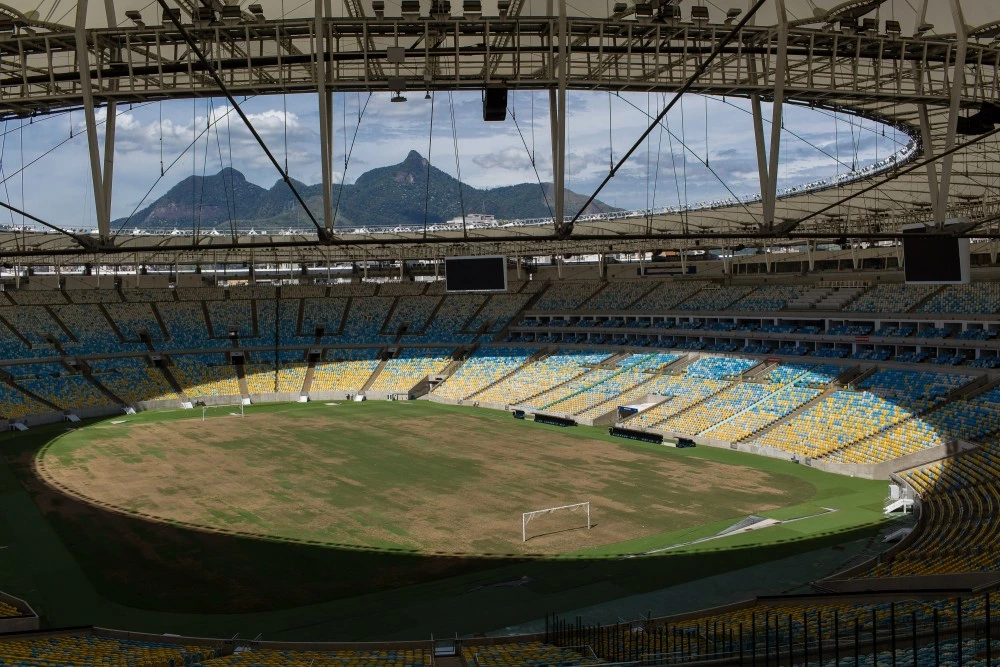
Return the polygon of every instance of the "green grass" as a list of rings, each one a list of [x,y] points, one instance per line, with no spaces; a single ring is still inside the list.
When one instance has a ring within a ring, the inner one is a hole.
[[[386,433],[397,420],[434,417],[442,424],[474,417],[485,432],[502,431],[509,438],[558,437],[602,442],[631,456],[668,457],[693,471],[712,463],[751,467],[802,492],[791,495],[793,503],[763,514],[783,520],[821,512],[821,507],[836,507],[835,513],[639,558],[611,558],[623,552],[641,552],[712,535],[742,517],[727,515],[727,498],[700,498],[717,504],[711,520],[664,530],[621,543],[586,547],[551,559],[441,555],[414,552],[406,525],[396,525],[383,540],[348,546],[326,534],[321,541],[340,545],[304,543],[316,534],[276,531],[274,516],[230,508],[212,508],[218,527],[255,527],[269,539],[208,533],[111,512],[53,492],[34,476],[30,462],[51,442],[46,455],[65,465],[91,460],[96,446],[129,458],[110,428],[83,428],[68,434],[60,424],[0,437],[5,458],[0,468],[0,557],[0,588],[30,601],[51,625],[97,624],[131,629],[215,635],[264,633],[268,639],[366,639],[484,631],[540,617],[545,613],[596,604],[844,542],[875,531],[880,524],[884,483],[836,476],[783,461],[706,447],[682,450],[611,438],[601,429],[563,429],[512,420],[506,413],[423,403],[366,403],[329,408],[318,403],[253,406],[250,412],[285,417],[330,414],[341,420],[384,422]],[[357,475],[367,484],[384,484],[387,475],[410,480],[431,470],[400,462],[380,470],[363,468]],[[269,493],[277,504],[292,502],[302,464],[282,465]],[[171,423],[197,426],[201,411],[147,412],[130,418],[130,424]],[[432,474],[430,479],[444,491],[461,489],[461,482],[478,472],[467,460],[450,472]],[[392,526],[392,506],[376,502],[363,516]],[[165,500],[186,493],[185,480],[172,480],[156,490]],[[141,452],[152,464],[168,454],[161,444]],[[522,586],[494,586],[524,578]],[[299,449],[283,444],[293,461]],[[226,442],[233,452],[241,452],[241,443]],[[338,493],[334,502],[351,500]],[[136,498],[137,508],[150,502]]]

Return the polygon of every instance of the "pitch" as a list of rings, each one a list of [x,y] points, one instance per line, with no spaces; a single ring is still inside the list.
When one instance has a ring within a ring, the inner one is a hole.
[[[562,429],[516,421],[503,413],[425,403],[367,403],[252,406],[241,419],[228,409],[215,409],[203,422],[200,411],[153,412],[94,424],[65,434],[48,445],[39,457],[39,472],[60,489],[94,503],[157,521],[254,536],[360,548],[424,553],[576,555],[633,553],[639,543],[669,542],[668,535],[753,514],[767,514],[804,503],[816,496],[816,486],[797,475],[700,456],[692,452],[611,439],[595,428]],[[521,543],[521,512],[586,500],[591,501],[593,529],[585,530],[585,517],[560,512],[531,522],[531,539]]]

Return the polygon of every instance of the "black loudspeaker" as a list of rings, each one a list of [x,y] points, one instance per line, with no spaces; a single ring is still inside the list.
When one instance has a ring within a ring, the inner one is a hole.
[[[968,117],[960,116],[957,125],[957,133],[960,135],[980,135],[993,130],[996,124],[1000,123],[1000,106],[987,102],[983,102],[980,111]]]
[[[495,87],[485,88],[483,103],[483,121],[505,121],[508,92],[507,88]]]

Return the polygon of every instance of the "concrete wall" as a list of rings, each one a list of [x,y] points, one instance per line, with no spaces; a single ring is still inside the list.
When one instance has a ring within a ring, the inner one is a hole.
[[[19,617],[0,619],[0,634],[19,632],[27,632],[39,630],[40,622],[38,615],[25,601],[0,591],[0,600],[17,608],[24,615]]]

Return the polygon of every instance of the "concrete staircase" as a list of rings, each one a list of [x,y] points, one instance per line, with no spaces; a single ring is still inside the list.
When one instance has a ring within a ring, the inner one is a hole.
[[[826,310],[839,311],[845,306],[859,297],[867,290],[861,287],[841,287],[839,288],[832,288],[830,293],[816,302],[814,307],[819,310]]]
[[[358,393],[362,394],[368,390],[375,381],[387,363],[388,358],[383,358],[376,367],[361,388]]]
[[[302,387],[300,392],[300,396],[308,396],[310,391],[315,374],[315,361],[309,361],[304,378]]]

